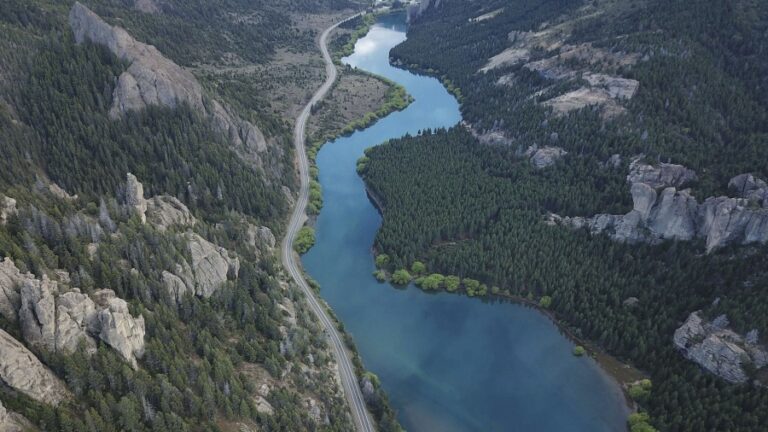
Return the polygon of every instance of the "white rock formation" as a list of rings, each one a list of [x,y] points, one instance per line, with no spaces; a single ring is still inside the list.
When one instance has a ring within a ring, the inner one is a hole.
[[[756,344],[747,342],[745,338],[729,329],[707,322],[701,318],[700,312],[692,312],[684,324],[675,331],[673,341],[676,347],[682,351],[686,358],[697,363],[708,371],[732,383],[745,383],[749,378],[745,372],[744,365],[750,363],[757,369],[764,367],[768,362],[768,353],[764,347]]]
[[[21,287],[21,307],[19,311],[19,321],[23,338],[33,348],[55,351],[56,341],[56,308],[54,295],[58,290],[57,283],[44,276],[42,280],[34,279],[24,281]]]
[[[732,189],[750,198],[709,197],[700,205],[687,189],[679,190],[675,188],[697,179],[693,171],[679,165],[661,164],[657,167],[636,162],[630,164],[630,172],[627,179],[631,186],[633,210],[624,215],[599,214],[589,218],[550,216],[549,224],[559,222],[577,229],[585,227],[595,234],[604,232],[616,241],[655,243],[666,239],[684,241],[700,238],[705,240],[707,253],[729,244],[768,243],[768,187],[764,187],[764,182],[749,175],[735,176],[730,182]]]
[[[146,219],[147,203],[144,197],[144,191],[142,183],[132,174],[128,172],[125,188],[125,204],[132,209],[133,212],[138,215],[142,222],[145,223]]]
[[[188,292],[207,299],[225,284],[229,277],[236,278],[240,267],[239,258],[229,251],[210,242],[193,232],[183,234],[191,257],[191,262],[177,263],[176,267],[172,272],[164,271],[162,275],[164,287],[172,298],[178,302]]]
[[[657,165],[651,165],[642,162],[642,157],[634,159],[630,164],[627,180],[629,184],[640,183],[644,183],[655,189],[667,187],[673,187],[678,188],[697,179],[696,172],[681,165],[665,163],[661,163]]]
[[[109,115],[116,119],[129,111],[141,110],[149,105],[158,105],[173,108],[181,104],[187,104],[193,109],[211,119],[216,129],[226,137],[239,152],[244,152],[247,159],[261,164],[259,153],[265,151],[267,147],[266,141],[260,130],[249,122],[241,119],[215,100],[206,100],[202,87],[193,74],[166,58],[153,46],[136,41],[122,28],[109,25],[98,16],[77,1],[69,13],[69,22],[77,43],[88,41],[106,46],[113,54],[131,65],[119,78],[113,94],[113,104]]]
[[[195,233],[187,233],[186,237],[190,254],[192,259],[191,266],[194,275],[195,285],[195,293],[199,296],[206,298],[210,297],[217,289],[227,281],[229,273],[235,278],[239,271],[239,259],[235,256],[231,256],[229,251],[210,242]]]
[[[0,380],[10,387],[30,397],[35,400],[57,406],[61,401],[69,397],[69,393],[63,383],[33,354],[20,342],[0,328]]]
[[[536,169],[540,169],[545,168],[554,164],[556,160],[567,154],[565,150],[559,147],[553,146],[546,146],[539,148],[536,146],[530,146],[525,153],[525,157],[530,157],[530,161]]]
[[[136,358],[143,356],[144,346],[144,319],[140,316],[135,318],[129,314],[127,304],[124,300],[117,298],[112,290],[99,290],[93,294],[96,301],[76,289],[60,294],[58,284],[45,276],[41,279],[25,279],[21,285],[19,319],[23,338],[31,347],[52,352],[73,353],[83,342],[87,353],[95,353],[97,337],[118,352],[136,369]]]
[[[20,293],[20,286],[24,281],[34,277],[30,274],[24,275],[18,269],[10,258],[4,258],[0,263],[0,314],[8,320],[12,322],[16,322],[18,315],[18,311],[21,304]]]
[[[7,223],[9,217],[17,212],[16,203],[18,202],[14,199],[0,194],[0,225]]]
[[[186,205],[174,197],[166,195],[160,195],[147,200],[147,221],[161,231],[164,231],[173,226],[191,226],[195,224],[196,220]]]
[[[255,248],[259,249],[262,247],[266,247],[270,249],[275,248],[276,240],[271,230],[267,227],[263,226],[249,225],[247,232],[248,244]]]
[[[94,332],[98,331],[98,337],[124,357],[133,367],[137,369],[137,358],[141,358],[144,353],[145,322],[143,316],[136,318],[130,315],[127,304],[124,300],[117,298],[112,290],[103,289],[93,294],[98,300],[98,304],[103,308],[98,313],[91,326]]]

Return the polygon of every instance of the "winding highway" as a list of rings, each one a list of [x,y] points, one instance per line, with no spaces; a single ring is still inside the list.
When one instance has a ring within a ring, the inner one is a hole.
[[[355,14],[325,29],[318,40],[326,68],[326,80],[303,109],[297,118],[294,130],[294,142],[300,177],[300,191],[282,245],[282,264],[305,294],[309,305],[318,318],[328,337],[338,365],[343,388],[357,430],[364,432],[375,432],[375,428],[367,410],[352,362],[342,338],[333,322],[305,279],[300,269],[297,256],[294,252],[292,246],[298,231],[303,225],[306,219],[306,207],[308,202],[309,182],[309,164],[305,149],[305,130],[312,106],[325,96],[337,78],[337,70],[328,51],[327,38],[334,29],[344,22],[361,14]]]

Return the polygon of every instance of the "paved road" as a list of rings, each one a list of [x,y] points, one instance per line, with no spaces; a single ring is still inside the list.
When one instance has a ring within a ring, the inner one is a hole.
[[[287,232],[282,245],[282,261],[284,266],[306,295],[309,305],[318,318],[328,337],[338,364],[343,388],[352,413],[354,422],[358,431],[367,432],[375,432],[375,428],[367,410],[357,379],[351,359],[346,350],[343,340],[332,321],[308,284],[299,268],[296,255],[293,251],[292,245],[298,231],[303,225],[306,218],[305,211],[308,201],[309,179],[308,170],[309,166],[305,149],[305,128],[313,105],[325,96],[337,77],[337,71],[328,52],[327,43],[328,35],[341,23],[358,15],[354,15],[326,29],[321,35],[319,43],[326,66],[326,80],[316,92],[297,118],[294,130],[294,144],[299,166],[300,180],[301,181],[299,195],[293,212],[291,216]]]

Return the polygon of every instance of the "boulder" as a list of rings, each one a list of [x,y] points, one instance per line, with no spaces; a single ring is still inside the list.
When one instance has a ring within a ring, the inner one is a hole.
[[[531,146],[525,151],[525,156],[530,157],[530,161],[536,169],[541,169],[552,165],[561,157],[567,154],[565,150],[559,147],[553,146],[546,146],[539,148],[535,146]]]
[[[119,118],[127,112],[141,110],[150,105],[156,105],[174,108],[182,104],[186,104],[202,115],[210,119],[217,131],[228,138],[235,148],[247,153],[247,158],[261,164],[258,153],[265,151],[267,147],[265,138],[259,129],[249,122],[241,119],[230,110],[214,100],[206,100],[202,87],[193,74],[165,57],[153,46],[138,42],[122,28],[110,25],[82,4],[76,1],[70,12],[68,21],[78,44],[88,41],[105,46],[115,55],[129,64],[128,69],[119,76],[113,95],[113,104],[110,110],[111,118]],[[142,1],[142,5],[153,2]]]
[[[147,220],[160,231],[164,231],[173,226],[190,226],[195,224],[196,220],[186,205],[174,197],[166,195],[160,195],[147,200]]]
[[[98,329],[98,336],[101,340],[114,349],[129,362],[134,369],[138,368],[136,359],[142,357],[144,353],[145,322],[142,316],[135,318],[130,315],[127,303],[122,299],[115,297],[114,292],[110,290],[101,290],[93,294],[104,308],[99,311],[97,316],[90,328],[94,330]]]
[[[53,405],[57,405],[65,399],[69,397],[69,393],[63,383],[33,354],[22,344],[0,328],[0,378],[5,384],[37,401]]]
[[[163,271],[162,274],[163,285],[173,300],[178,304],[180,304],[183,297],[188,293],[194,294],[194,285],[188,285],[182,278],[175,274],[167,271]]]
[[[125,188],[125,203],[134,213],[138,215],[142,222],[145,223],[146,219],[147,203],[144,197],[144,192],[142,183],[132,174],[128,172]]]
[[[670,187],[678,188],[697,179],[696,172],[681,165],[665,163],[661,163],[655,166],[647,164],[641,162],[642,156],[632,161],[630,165],[630,171],[627,177],[627,181],[631,184],[638,183],[644,183],[655,189],[660,189]]]
[[[255,248],[260,249],[264,247],[271,249],[275,247],[276,243],[275,237],[271,230],[267,227],[263,226],[249,225],[247,232],[248,244]]]
[[[231,256],[229,251],[212,243],[209,242],[197,234],[193,233],[187,233],[186,237],[191,258],[191,267],[194,277],[195,293],[199,296],[206,298],[210,297],[217,289],[227,281],[229,275],[236,277],[239,271],[239,259],[235,256]]]
[[[683,325],[676,330],[673,337],[674,345],[690,360],[698,364],[708,371],[732,383],[745,383],[749,378],[745,370],[745,365],[751,363],[753,367],[758,369],[764,367],[768,361],[768,353],[764,347],[746,341],[745,338],[729,329],[707,322],[700,316],[700,312],[692,312]]]
[[[735,176],[730,180],[728,185],[730,189],[736,193],[738,197],[744,198],[750,202],[768,209],[768,184],[764,181],[754,177],[754,175],[748,173]]]

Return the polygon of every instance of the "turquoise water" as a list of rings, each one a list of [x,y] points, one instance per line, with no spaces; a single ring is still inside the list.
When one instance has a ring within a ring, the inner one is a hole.
[[[406,38],[402,16],[383,17],[356,46],[354,54],[344,59],[345,63],[386,77],[403,85],[416,100],[404,111],[391,114],[365,130],[324,145],[317,158],[325,203],[317,222],[317,244],[303,258],[304,269],[322,285],[322,295],[353,336],[366,367],[379,376],[404,427],[410,432],[441,431],[508,431],[541,432],[588,431],[625,431],[626,408],[620,390],[591,359],[572,356],[573,346],[546,317],[532,309],[509,303],[493,303],[445,293],[427,294],[414,287],[395,289],[372,278],[374,266],[370,248],[382,218],[367,198],[362,180],[356,175],[356,161],[367,147],[426,128],[448,127],[460,121],[459,105],[437,80],[392,67],[388,61],[388,51]]]

